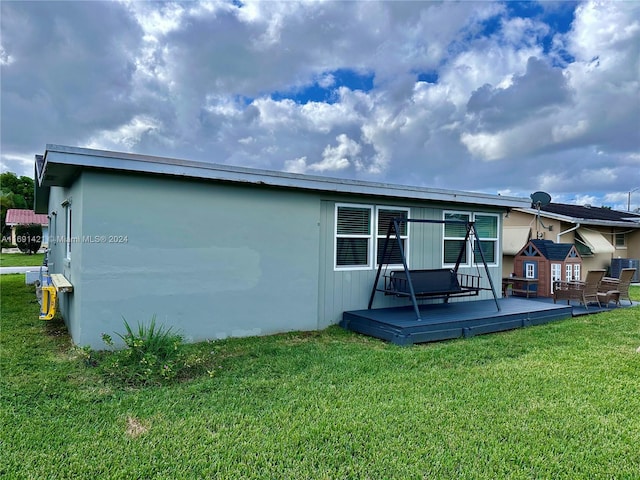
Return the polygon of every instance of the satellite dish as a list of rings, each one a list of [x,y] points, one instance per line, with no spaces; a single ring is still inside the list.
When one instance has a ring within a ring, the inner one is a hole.
[[[548,205],[551,201],[551,197],[548,193],[541,191],[537,191],[530,195],[532,202],[532,207],[539,209],[544,206]]]

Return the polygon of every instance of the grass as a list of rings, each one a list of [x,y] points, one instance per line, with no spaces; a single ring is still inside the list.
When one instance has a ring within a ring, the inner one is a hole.
[[[200,374],[165,387],[130,388],[109,383],[96,368],[87,366],[72,346],[61,322],[39,322],[33,288],[24,285],[23,275],[1,276],[2,298],[0,405],[0,476],[4,478],[249,478],[307,479],[364,478],[562,479],[637,478],[640,467],[640,396],[638,392],[640,365],[640,308],[623,309],[510,332],[403,348],[331,327],[326,331],[220,341],[189,346],[194,354],[207,357],[216,374]],[[634,286],[633,295],[638,300],[640,288]]]
[[[0,266],[4,267],[27,266],[41,266],[44,258],[44,253],[39,253],[31,255],[26,254],[22,253],[0,253]]]

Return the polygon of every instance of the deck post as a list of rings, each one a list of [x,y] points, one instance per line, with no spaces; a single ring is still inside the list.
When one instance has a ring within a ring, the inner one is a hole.
[[[478,250],[482,259],[483,264],[491,289],[496,306],[498,311],[502,311],[498,301],[497,295],[491,275],[489,271],[488,266],[481,246],[478,242]],[[480,239],[477,233],[475,226],[475,222],[470,222],[470,225],[468,235],[471,230],[473,230],[473,235],[480,243]]]
[[[393,218],[393,222],[394,228],[396,232],[396,238],[399,247],[403,265],[407,277],[407,281],[414,310],[416,314],[416,318],[419,322],[422,320],[413,284],[408,266],[406,262],[406,258],[404,250],[401,239],[399,233],[398,222],[398,218]]]

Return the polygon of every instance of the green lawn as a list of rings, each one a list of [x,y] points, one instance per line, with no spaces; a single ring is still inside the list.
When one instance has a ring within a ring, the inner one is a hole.
[[[22,253],[0,253],[0,266],[4,267],[25,266],[41,266],[44,258],[44,253],[41,253],[30,255]]]
[[[636,479],[640,471],[640,345],[640,308],[624,309],[498,334],[402,348],[333,327],[320,333],[301,333],[204,343],[190,347],[215,358],[216,373],[164,387],[126,388],[106,382],[94,367],[86,366],[71,347],[62,323],[37,321],[38,306],[31,287],[25,286],[22,274],[0,277],[2,299],[0,405],[0,478],[136,478],[411,479],[415,478],[468,479]],[[640,288],[634,287],[633,295],[638,299]]]

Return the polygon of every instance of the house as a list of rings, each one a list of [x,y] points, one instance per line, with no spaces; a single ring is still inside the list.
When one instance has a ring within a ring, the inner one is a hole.
[[[123,318],[131,324],[149,321],[154,314],[158,322],[179,329],[189,341],[260,335],[297,330],[318,330],[339,322],[344,311],[366,308],[376,272],[376,262],[390,218],[403,215],[421,219],[459,219],[477,222],[490,274],[495,283],[502,275],[501,233],[504,214],[510,209],[527,207],[529,199],[302,175],[140,155],[54,145],[47,145],[44,155],[35,156],[35,210],[50,216],[49,272],[65,276],[73,290],[59,295],[59,308],[76,344],[102,348],[101,333],[123,332]],[[441,268],[453,264],[463,242],[459,229],[447,229],[442,223],[410,226],[400,234],[411,268]],[[465,249],[460,271],[477,271],[472,248]],[[375,306],[406,304],[407,300],[382,296]],[[480,298],[493,298],[487,291]]]
[[[550,240],[530,240],[516,255],[514,261],[514,276],[530,279],[537,279],[536,283],[531,285],[539,297],[551,297],[553,293],[553,282],[558,281],[581,280],[582,264],[582,258],[573,244],[557,243]]]
[[[505,276],[514,271],[514,263],[515,257],[530,239],[550,240],[556,243],[567,243],[575,246],[582,259],[582,281],[587,271],[597,269],[607,269],[610,275],[617,276],[621,268],[635,267],[640,273],[640,214],[596,207],[553,203],[538,208],[526,207],[511,210],[504,220],[504,229],[503,272]]]
[[[5,222],[8,227],[10,227],[10,243],[16,245],[16,228],[18,225],[35,224],[40,224],[42,227],[42,240],[41,247],[46,248],[48,244],[48,226],[49,222],[46,214],[36,214],[33,210],[23,209],[8,209]]]

